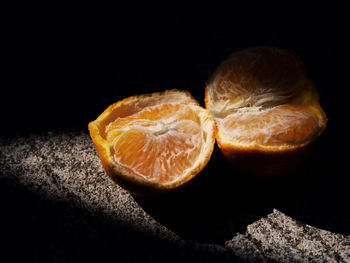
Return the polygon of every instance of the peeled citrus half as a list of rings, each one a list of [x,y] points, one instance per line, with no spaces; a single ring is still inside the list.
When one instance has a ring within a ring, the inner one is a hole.
[[[304,65],[299,57],[294,53],[284,49],[264,46],[247,49],[234,53],[219,65],[210,78],[207,84],[205,96],[206,107],[214,118],[217,128],[216,138],[218,145],[225,157],[245,171],[255,174],[275,175],[289,172],[303,163],[310,154],[311,146],[326,128],[327,117],[320,105],[318,92],[315,87],[313,82],[307,74]]]
[[[177,189],[196,176],[205,166],[209,160],[212,153],[215,141],[215,124],[207,110],[199,106],[198,102],[187,92],[176,90],[129,97],[110,106],[94,121],[89,124],[89,131],[103,166],[108,175],[119,184],[134,194],[145,195],[156,193],[167,192]]]

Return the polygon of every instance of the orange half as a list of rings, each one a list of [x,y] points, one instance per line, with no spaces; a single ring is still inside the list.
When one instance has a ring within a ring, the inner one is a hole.
[[[326,127],[327,117],[320,105],[318,93],[313,82],[307,74],[303,63],[296,54],[288,50],[272,47],[256,47],[237,52],[231,55],[227,60],[223,61],[212,75],[207,85],[205,97],[206,107],[210,112],[216,122],[217,130],[216,140],[223,154],[231,161],[246,170],[258,174],[265,174],[269,175],[285,173],[299,166],[305,158],[305,153],[309,152],[309,145],[319,137]]]
[[[110,106],[94,121],[89,124],[90,134],[105,170],[116,182],[133,193],[141,195],[159,192],[169,192],[182,186],[198,174],[205,166],[209,160],[212,153],[215,141],[215,124],[208,111],[200,106],[196,100],[186,91],[171,90],[158,93],[129,97]]]

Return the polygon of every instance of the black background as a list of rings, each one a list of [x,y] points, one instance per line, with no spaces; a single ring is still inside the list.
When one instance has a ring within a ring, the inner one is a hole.
[[[235,192],[234,198],[241,200],[241,205],[231,205],[248,217],[242,215],[232,233],[220,234],[220,227],[209,229],[207,234],[197,234],[209,221],[213,225],[217,214],[231,206],[230,200],[218,209],[210,196],[198,201],[199,212],[185,205],[186,193],[180,198],[151,201],[136,199],[142,207],[160,222],[186,238],[201,242],[222,242],[238,231],[244,232],[247,224],[267,214],[274,207],[303,222],[332,231],[350,235],[347,187],[347,156],[343,149],[347,147],[347,68],[349,56],[346,22],[348,9],[344,6],[321,1],[316,4],[299,4],[295,2],[276,4],[231,1],[194,4],[183,2],[156,4],[125,1],[87,3],[86,1],[34,1],[23,3],[9,1],[3,9],[5,16],[5,30],[2,38],[5,69],[0,95],[2,116],[1,135],[8,137],[53,131],[87,130],[87,124],[94,119],[109,105],[128,96],[175,88],[187,90],[203,105],[205,84],[210,74],[221,61],[236,50],[261,45],[270,45],[292,49],[301,56],[320,93],[321,103],[329,119],[324,144],[318,156],[305,170],[308,177],[288,177],[271,181],[255,179],[252,188],[237,188],[216,183],[217,192],[203,194],[216,194],[222,190]],[[19,236],[10,234],[3,236],[17,244],[16,249],[35,258],[35,254],[28,250],[42,246],[41,253],[51,261],[69,260],[79,258],[78,243],[100,245],[99,253],[110,250],[109,243],[112,239],[108,227],[102,229],[90,222],[74,231],[84,211],[70,210],[63,205],[40,200],[20,187],[3,182],[1,186],[1,202],[5,209],[5,228],[18,228],[29,236],[25,241]],[[203,182],[211,185],[210,174],[222,174],[230,171],[215,150],[213,158],[219,159],[215,165],[211,161]],[[56,242],[70,244],[56,249],[47,250],[46,230],[55,228]],[[125,258],[135,248],[124,245],[123,249]],[[156,207],[163,207],[168,201],[174,209],[162,211]],[[90,229],[92,224],[101,232],[92,236]],[[261,203],[251,202],[261,195],[267,196]],[[241,185],[248,182],[242,178],[232,184]],[[66,211],[58,222],[55,218],[62,210]],[[128,231],[117,227],[113,230],[118,234]],[[203,193],[200,186],[196,185],[191,190]],[[179,216],[184,208],[190,218]],[[200,214],[207,208],[215,209],[208,214]],[[199,224],[197,218],[210,218]],[[220,218],[231,217],[224,212]],[[167,258],[163,249],[161,260]],[[20,219],[24,217],[28,220],[25,224]],[[90,251],[97,260],[100,256]],[[36,229],[34,234],[28,229]]]

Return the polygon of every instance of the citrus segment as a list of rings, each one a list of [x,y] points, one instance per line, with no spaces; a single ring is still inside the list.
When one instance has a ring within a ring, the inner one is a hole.
[[[245,111],[239,110],[229,115],[221,121],[218,121],[219,129],[219,133],[218,135],[223,137],[223,140],[229,140],[233,143],[239,145],[253,145],[267,146],[293,146],[305,143],[312,137],[314,136],[319,124],[317,116],[311,109],[305,108],[301,108],[289,105],[281,105],[276,107],[267,109],[262,111],[258,110]]]
[[[154,107],[140,112],[128,118],[118,119],[112,123],[107,128],[108,140],[112,142],[113,148],[113,157],[115,162],[120,164],[125,169],[134,174],[159,183],[171,182],[183,174],[185,170],[191,168],[199,155],[204,140],[200,126],[196,121],[196,116],[189,106],[177,104],[179,105],[164,104],[158,107]],[[114,136],[116,130],[118,133]],[[136,157],[134,153],[137,153]]]

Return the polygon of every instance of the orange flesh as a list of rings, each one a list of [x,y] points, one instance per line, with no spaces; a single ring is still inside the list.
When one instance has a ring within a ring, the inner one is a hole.
[[[296,145],[303,144],[312,138],[318,129],[318,117],[312,109],[299,107],[288,105],[282,105],[270,109],[259,111],[252,111],[243,113],[237,112],[229,115],[222,121],[221,126],[224,131],[225,137],[230,138],[230,140],[239,144],[250,144],[254,143],[267,146]]]
[[[105,131],[107,141],[110,143],[114,162],[130,173],[147,179],[154,182],[161,183],[171,182],[183,174],[194,165],[200,153],[204,141],[198,117],[195,113],[189,106],[182,104],[164,104],[155,106],[148,107],[130,116],[118,118],[107,125]]]

